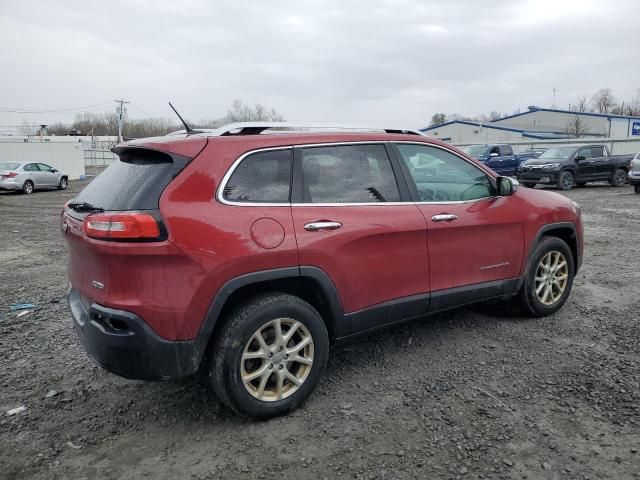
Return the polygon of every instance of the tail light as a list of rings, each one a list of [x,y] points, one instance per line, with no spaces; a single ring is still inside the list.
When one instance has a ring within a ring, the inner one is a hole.
[[[135,212],[113,214],[99,213],[88,215],[85,219],[83,225],[84,232],[88,237],[103,240],[161,240],[161,229],[158,220],[151,214]]]
[[[10,172],[2,175],[3,180],[4,179],[11,178],[15,178],[18,174],[15,172]]]

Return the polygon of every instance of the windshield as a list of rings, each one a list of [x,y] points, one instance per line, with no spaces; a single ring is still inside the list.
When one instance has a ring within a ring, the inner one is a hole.
[[[576,150],[576,146],[566,146],[562,147],[554,147],[550,148],[543,153],[538,158],[542,159],[546,158],[559,159],[566,159],[571,157]]]
[[[487,147],[483,145],[468,145],[470,146],[461,147],[461,150],[469,155],[474,156],[485,154],[484,153]]]
[[[0,163],[0,170],[14,170],[18,168],[20,164],[18,163],[11,163],[5,162],[7,163]]]

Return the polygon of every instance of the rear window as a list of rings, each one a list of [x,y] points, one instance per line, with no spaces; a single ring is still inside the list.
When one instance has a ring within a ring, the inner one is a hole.
[[[257,152],[246,157],[234,171],[224,188],[224,199],[235,202],[276,203],[288,203],[290,199],[291,165],[292,150],[290,149]]]
[[[0,170],[14,170],[18,168],[20,164],[18,163],[0,163]]]
[[[155,151],[139,149],[131,149],[120,154],[120,159],[109,166],[101,173],[75,198],[73,202],[85,202],[105,210],[151,210],[158,209],[160,196],[169,183],[185,167],[189,160],[185,157],[173,156]]]

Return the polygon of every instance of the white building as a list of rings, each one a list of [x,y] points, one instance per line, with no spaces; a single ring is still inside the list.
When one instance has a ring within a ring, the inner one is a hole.
[[[605,138],[613,140],[632,139],[640,139],[640,117],[573,111],[535,107],[530,107],[527,112],[501,118],[491,122],[453,121],[421,130],[428,135],[450,143],[458,144],[514,142],[534,141],[573,138],[567,131],[569,124],[578,118],[585,133],[582,137],[594,139]]]
[[[0,162],[14,161],[39,162],[50,165],[63,172],[67,173],[71,181],[85,176],[85,157],[81,142],[75,137],[37,137],[11,136],[0,136]]]

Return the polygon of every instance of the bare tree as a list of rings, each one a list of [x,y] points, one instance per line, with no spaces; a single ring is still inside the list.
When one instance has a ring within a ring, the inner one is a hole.
[[[567,123],[566,132],[570,135],[576,138],[580,138],[589,133],[589,127],[585,120],[581,116],[576,114],[569,119]]]
[[[32,122],[31,124],[25,120],[24,120],[18,130],[21,135],[34,135],[38,133],[41,127]]]
[[[587,94],[580,96],[577,97],[577,99],[575,107],[575,111],[582,112],[587,112],[588,110],[589,103]]]
[[[591,104],[593,108],[597,111],[601,113],[610,113],[612,109],[616,106],[616,101],[610,88],[601,89],[592,96],[591,100]]]
[[[431,118],[430,126],[437,126],[442,124],[446,122],[447,120],[447,116],[443,113],[435,113]]]

